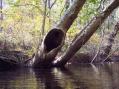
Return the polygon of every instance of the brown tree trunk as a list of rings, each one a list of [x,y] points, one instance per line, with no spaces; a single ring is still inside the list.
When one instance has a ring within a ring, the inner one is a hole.
[[[55,27],[50,30],[43,41],[41,46],[39,46],[39,47],[38,51],[39,50],[34,57],[28,64],[31,66],[36,67],[47,67],[51,66],[52,62],[52,60],[53,62],[58,52],[61,48],[64,42],[65,36],[67,31],[70,27],[75,19],[76,19],[79,12],[84,4],[86,0],[74,0],[73,4],[69,7],[64,15],[60,21]]]
[[[99,61],[106,61],[106,59],[109,59],[108,56],[110,53],[112,46],[114,42],[114,40],[119,30],[119,22],[116,23],[118,24],[116,24],[114,29],[109,35],[105,36],[104,42],[102,43],[104,43],[103,46],[102,45],[99,55],[101,56],[99,56],[101,60],[102,59],[104,59]]]
[[[73,55],[87,42],[93,34],[99,27],[104,21],[112,12],[112,11],[118,7],[119,5],[119,0],[115,0],[105,9],[107,10],[105,10],[97,16],[93,18],[89,24],[82,29],[82,30],[77,36],[71,44],[70,46],[64,55],[59,58],[55,61],[54,60],[54,65],[57,66],[63,66],[67,63],[68,59],[69,61],[71,57],[72,58]]]
[[[44,37],[43,36],[45,32],[45,25],[46,19],[47,7],[47,0],[45,0],[44,3],[44,11],[42,24],[41,34],[42,36],[40,37]]]

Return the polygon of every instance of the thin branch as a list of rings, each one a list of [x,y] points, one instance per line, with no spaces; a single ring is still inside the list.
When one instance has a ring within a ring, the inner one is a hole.
[[[102,37],[100,42],[99,45],[97,52],[93,58],[91,62],[91,64],[92,64],[94,60],[95,60],[98,55],[100,51],[101,46],[103,41],[104,35],[104,28],[102,31]]]
[[[50,7],[50,9],[53,7],[57,0],[55,0]]]
[[[117,51],[118,49],[119,51],[119,48],[115,49],[114,51],[110,52],[108,56],[102,61],[102,63],[106,61],[109,57],[113,55],[113,53]]]

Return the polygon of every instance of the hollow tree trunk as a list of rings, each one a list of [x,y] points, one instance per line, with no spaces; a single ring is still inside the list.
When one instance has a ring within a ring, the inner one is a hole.
[[[29,60],[31,61],[27,64],[34,67],[48,67],[52,65],[52,63],[54,60],[58,52],[61,48],[64,42],[65,36],[68,29],[69,29],[73,22],[76,18],[79,12],[84,4],[86,0],[74,0],[73,4],[69,7],[64,15],[60,21],[55,27],[50,30],[43,41],[41,47],[40,45],[38,51],[35,55],[32,60]]]
[[[111,50],[112,46],[114,42],[114,40],[119,30],[119,22],[116,23],[118,24],[116,24],[114,29],[110,34],[106,36],[103,43],[104,43],[103,46],[102,45],[99,55],[101,56],[99,56],[101,60],[102,59],[104,59],[99,61],[105,61],[105,59],[108,59],[108,56]]]
[[[114,0],[104,11],[97,16],[93,18],[89,24],[82,29],[82,30],[73,41],[70,46],[66,52],[67,53],[63,53],[65,54],[59,58],[58,59],[54,61],[54,65],[57,66],[63,66],[67,63],[68,59],[69,61],[71,57],[72,58],[73,55],[87,42],[93,34],[99,27],[104,21],[112,12],[113,10],[119,6],[119,0]]]

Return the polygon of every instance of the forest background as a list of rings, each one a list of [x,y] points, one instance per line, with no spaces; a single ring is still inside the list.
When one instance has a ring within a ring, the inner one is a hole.
[[[0,0],[0,9],[1,7],[0,14],[0,51],[7,50],[21,51],[25,54],[30,56],[31,57],[37,50],[38,45],[41,43],[44,37],[49,30],[59,22],[62,16],[70,6],[72,4],[73,0]],[[62,49],[61,52],[63,54],[70,45],[76,34],[78,34],[83,27],[90,22],[91,19],[96,15],[97,15],[105,9],[113,0],[87,0],[87,1],[78,15],[78,17],[68,31],[66,37],[65,44]],[[113,30],[115,25],[118,20],[119,16],[119,11],[117,8],[106,20],[86,44],[81,48],[80,53],[91,53],[94,57],[94,54],[98,53],[102,45],[104,45],[104,38]],[[119,36],[118,33],[116,37],[111,52],[118,55],[119,49],[118,51],[119,43]]]

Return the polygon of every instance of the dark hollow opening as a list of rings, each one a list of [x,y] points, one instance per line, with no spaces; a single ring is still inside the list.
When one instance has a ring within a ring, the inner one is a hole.
[[[47,48],[45,48],[47,52],[51,51],[52,49],[56,48],[61,44],[64,37],[64,32],[62,30],[58,29],[53,29],[50,31],[49,32],[45,38],[44,43],[46,47]]]

